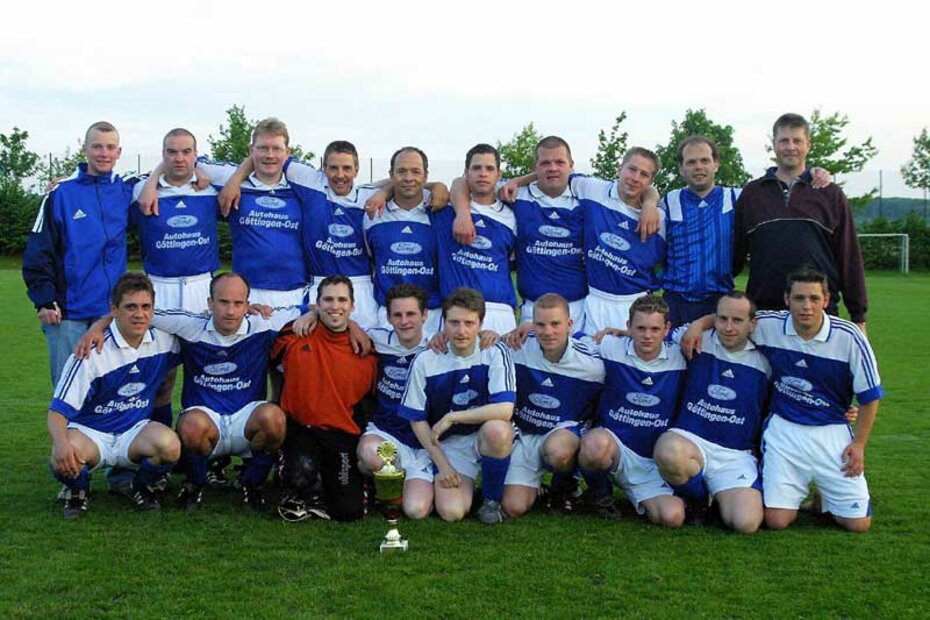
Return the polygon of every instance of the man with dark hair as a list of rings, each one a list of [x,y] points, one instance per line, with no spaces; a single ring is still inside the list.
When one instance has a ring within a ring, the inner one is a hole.
[[[448,349],[440,354],[428,348],[416,356],[410,370],[406,388],[398,414],[410,421],[413,432],[430,455],[437,470],[434,487],[436,512],[446,521],[460,521],[471,509],[476,477],[481,473],[483,502],[477,513],[478,520],[488,524],[499,523],[504,517],[500,504],[513,441],[513,431],[510,421],[515,400],[515,378],[513,365],[508,349],[500,343],[485,350],[479,348],[478,335],[485,313],[485,303],[481,294],[473,289],[461,288],[452,292],[443,301],[443,332],[448,339]]]
[[[835,315],[841,294],[853,322],[864,330],[867,310],[867,299],[863,262],[849,203],[841,188],[834,185],[815,191],[812,187],[811,171],[807,169],[807,159],[811,146],[808,123],[797,114],[785,114],[776,121],[773,128],[773,148],[777,165],[746,186],[737,203],[734,225],[734,274],[741,271],[748,255],[750,259],[750,271],[747,291],[762,309],[783,309],[783,286],[787,273],[808,262],[827,274],[830,294],[827,312]]]
[[[151,282],[142,274],[126,273],[117,281],[112,293],[111,316],[115,321],[105,332],[100,352],[83,359],[71,355],[57,387],[48,412],[48,428],[52,441],[51,467],[53,475],[66,486],[64,501],[64,517],[77,518],[86,511],[91,471],[100,466],[121,466],[135,470],[128,495],[140,510],[160,508],[155,488],[160,478],[170,472],[181,452],[178,437],[169,427],[150,419],[155,404],[155,394],[167,370],[178,363],[178,341],[166,333],[150,328],[154,303],[154,292]]]

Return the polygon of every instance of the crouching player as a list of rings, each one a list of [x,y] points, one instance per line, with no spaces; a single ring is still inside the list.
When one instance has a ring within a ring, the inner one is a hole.
[[[538,297],[533,306],[533,331],[522,345],[512,353],[516,373],[517,395],[514,415],[518,430],[504,487],[503,508],[508,517],[518,517],[529,511],[535,502],[543,474],[548,469],[554,473],[550,505],[563,507],[568,499],[559,480],[572,482],[580,442],[581,424],[592,415],[603,386],[605,371],[603,361],[585,343],[571,337],[573,324],[567,300],[559,294],[549,293]]]
[[[429,453],[437,469],[434,487],[436,512],[446,521],[459,521],[470,511],[477,474],[481,471],[483,501],[477,513],[478,520],[489,524],[502,522],[504,515],[500,504],[513,441],[513,428],[510,422],[515,400],[515,374],[509,351],[500,343],[482,351],[479,346],[478,333],[485,315],[484,297],[473,289],[459,288],[445,298],[442,305],[444,333],[448,339],[448,351],[441,353],[426,349],[414,359],[399,412],[400,416],[410,421],[414,433]]]
[[[111,294],[111,315],[115,321],[106,331],[100,353],[81,359],[73,355],[65,366],[55,391],[48,415],[48,428],[52,441],[51,467],[55,477],[66,485],[64,517],[75,518],[86,512],[91,471],[98,466],[119,466],[136,469],[129,495],[139,509],[147,510],[160,508],[155,486],[162,476],[170,472],[180,453],[180,444],[177,436],[170,428],[150,419],[154,409],[156,393],[168,370],[178,363],[179,345],[173,336],[150,328],[154,309],[154,290],[148,277],[137,273],[126,273],[118,280]]]
[[[652,457],[656,440],[667,427],[676,407],[687,364],[680,349],[664,342],[669,330],[668,307],[662,299],[652,294],[636,299],[630,308],[627,337],[605,336],[599,348],[605,367],[605,385],[596,416],[598,426],[583,436],[579,453],[579,466],[588,484],[599,514],[607,518],[615,518],[617,514],[612,495],[613,482],[617,483],[640,514],[645,513],[652,522],[670,527],[679,527],[685,519],[684,503],[662,478]]]
[[[409,370],[416,355],[426,348],[427,341],[422,330],[427,319],[428,293],[415,285],[404,283],[389,289],[386,299],[387,319],[393,329],[374,328],[368,331],[374,345],[378,360],[378,381],[376,389],[377,405],[373,416],[360,440],[358,448],[358,467],[364,475],[369,476],[383,467],[384,461],[377,453],[378,446],[385,441],[393,443],[398,449],[396,465],[406,472],[403,494],[403,508],[407,518],[418,519],[430,515],[433,503],[433,463],[413,431],[409,421],[400,417],[397,412],[407,381]]]
[[[709,494],[717,504],[724,524],[738,532],[754,533],[763,521],[761,482],[758,476],[758,463],[752,451],[756,445],[768,391],[768,384],[771,371],[768,363],[749,338],[756,324],[754,303],[742,292],[735,291],[724,295],[718,301],[714,328],[702,334],[701,354],[692,358],[688,366],[681,403],[671,429],[660,436],[653,455],[663,477],[686,502],[690,513],[700,515],[707,510]]]

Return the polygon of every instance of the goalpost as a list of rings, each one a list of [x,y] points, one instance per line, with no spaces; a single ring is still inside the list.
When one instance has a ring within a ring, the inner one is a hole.
[[[909,235],[902,233],[861,233],[857,235],[860,239],[867,238],[894,238],[898,240],[900,258],[899,263],[901,272],[906,274],[909,273]]]

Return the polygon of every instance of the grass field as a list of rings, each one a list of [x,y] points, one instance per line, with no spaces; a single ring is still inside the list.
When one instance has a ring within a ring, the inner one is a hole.
[[[924,321],[930,296],[930,274],[869,274],[872,305],[869,327],[887,392],[867,454],[867,473],[873,493],[874,523],[871,533],[854,535],[804,519],[789,531],[744,537],[714,528],[660,529],[635,519],[613,524],[590,517],[559,517],[537,514],[493,528],[471,521],[449,525],[435,519],[400,523],[411,549],[404,555],[380,557],[376,548],[386,529],[380,517],[353,524],[310,522],[294,524],[244,514],[233,495],[208,495],[201,511],[191,516],[171,509],[158,514],[131,513],[126,499],[108,496],[98,473],[88,515],[77,522],[65,522],[51,500],[58,488],[45,467],[49,446],[44,420],[50,394],[45,347],[15,262],[0,260],[0,299],[5,307],[0,334],[8,352],[0,359],[3,427],[0,442],[0,617],[281,617],[342,616],[363,617],[602,616],[673,617],[691,616],[930,617],[930,592],[925,571],[930,565],[927,480],[920,472],[930,444],[930,331]]]

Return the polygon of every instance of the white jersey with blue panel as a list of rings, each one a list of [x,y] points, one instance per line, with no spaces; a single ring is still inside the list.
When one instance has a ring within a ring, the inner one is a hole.
[[[626,446],[645,458],[653,459],[653,451],[656,440],[668,427],[677,407],[686,368],[686,362],[679,348],[666,342],[657,358],[648,362],[641,360],[636,354],[633,341],[628,337],[606,336],[600,346],[600,354],[605,366],[605,385],[597,411],[598,425],[612,431]]]
[[[381,214],[373,219],[364,218],[364,229],[367,243],[374,261],[375,298],[379,305],[385,306],[387,292],[396,285],[406,282],[419,286],[428,292],[428,309],[440,308],[442,300],[439,287],[437,244],[430,217],[427,210],[428,192],[424,192],[422,202],[412,209],[403,209],[390,200]]]
[[[210,273],[219,269],[217,221],[220,216],[217,200],[217,189],[211,186],[198,191],[194,186],[197,181],[196,176],[181,186],[171,185],[163,176],[158,179],[158,215],[144,216],[138,207],[138,200],[144,184],[135,184],[133,195],[133,204],[130,209],[130,223],[139,231],[144,272],[150,275],[167,278],[184,277]]]
[[[860,404],[867,404],[884,396],[876,360],[869,342],[856,325],[846,320],[825,314],[823,326],[811,340],[805,340],[798,335],[789,311],[764,311],[758,313],[753,340],[771,364],[773,381],[769,411],[797,424],[816,426],[847,423],[845,414],[855,396]]]
[[[120,333],[117,324],[113,323],[105,330],[103,349],[99,354],[95,351],[83,360],[72,355],[64,367],[49,408],[63,416],[69,421],[97,431],[118,435],[128,430],[139,422],[150,418],[155,406],[155,397],[167,371],[179,362],[179,342],[174,336],[156,329],[147,330],[138,349],[130,346]]]
[[[476,230],[476,239],[469,245],[464,245],[455,240],[453,233],[454,212],[449,206],[433,214],[433,225],[438,243],[438,258],[440,287],[443,298],[459,287],[467,287],[480,291],[488,302],[505,304],[513,308],[517,302],[510,271],[511,259],[514,253],[516,234],[516,219],[512,209],[498,201],[491,205],[484,205],[471,201],[471,218]]]
[[[378,191],[377,187],[356,185],[343,197],[332,192],[324,173],[308,164],[291,159],[285,166],[286,178],[300,196],[305,206],[302,234],[309,263],[310,276],[317,278],[339,274],[351,277],[371,275],[371,258],[365,241],[363,220],[365,216],[364,206],[366,201]]]
[[[534,333],[530,333],[520,349],[511,351],[516,374],[517,394],[513,420],[522,433],[544,434],[557,428],[571,428],[593,417],[597,402],[603,388],[605,373],[604,364],[597,352],[584,340],[574,337],[569,339],[567,348],[558,362],[551,362],[545,356]]]
[[[280,291],[290,291],[306,286],[308,279],[307,267],[301,238],[302,204],[297,194],[283,175],[279,182],[273,186],[264,184],[252,173],[241,185],[241,194],[238,210],[231,211],[228,216],[232,241],[232,271],[244,275],[252,288]],[[215,186],[221,188],[236,170],[236,166],[198,160],[198,166],[203,168]]]
[[[571,303],[587,297],[588,291],[583,255],[583,213],[579,202],[568,187],[560,196],[552,198],[540,190],[537,183],[533,183],[519,189],[512,207],[518,223],[517,232],[516,257],[518,290],[522,298],[534,301],[545,293],[558,292]]]
[[[473,353],[467,356],[457,356],[450,352],[438,353],[430,349],[424,350],[414,360],[398,412],[401,417],[410,421],[427,421],[431,427],[449,412],[469,410],[488,404],[507,402],[514,403],[516,397],[515,374],[512,358],[507,347],[500,343],[481,351],[476,338]],[[475,433],[481,425],[455,424],[442,437]]]
[[[759,434],[768,396],[771,369],[766,359],[751,341],[747,341],[744,349],[737,352],[728,351],[719,340],[715,329],[703,333],[700,353],[689,362],[679,407],[672,426],[687,431],[723,447],[746,451],[753,450],[758,444]],[[675,331],[673,340],[678,343],[687,326],[683,326]]]
[[[257,315],[246,315],[236,333],[226,336],[216,330],[212,317],[192,314],[181,311],[156,311],[152,325],[177,336],[180,340],[184,379],[181,399],[183,408],[205,406],[222,415],[231,415],[251,402],[265,400],[270,348],[280,329],[287,323],[299,317],[303,308],[275,309],[269,320]]]
[[[410,447],[416,449],[422,448],[411,427],[410,421],[399,416],[398,411],[406,385],[409,372],[415,356],[426,348],[428,341],[426,337],[417,345],[409,349],[403,346],[392,329],[374,328],[367,331],[373,343],[378,359],[378,382],[376,388],[377,407],[371,421],[380,429],[388,433]]]
[[[666,255],[665,230],[665,213],[659,210],[660,223],[658,232],[643,242],[636,231],[640,215],[640,209],[629,206],[619,196],[618,181],[607,181],[581,175],[571,175],[570,187],[579,200],[583,210],[585,263],[589,287],[613,295],[628,295],[657,290],[660,286],[656,268],[664,263]]]

